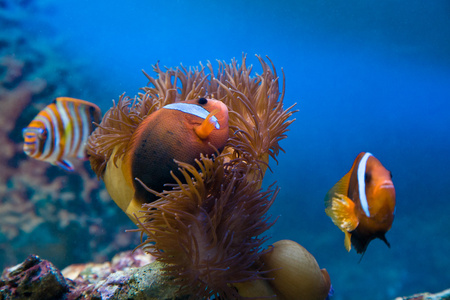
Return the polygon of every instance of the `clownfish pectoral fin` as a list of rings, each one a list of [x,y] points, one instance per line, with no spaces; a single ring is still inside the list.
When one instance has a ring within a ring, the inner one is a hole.
[[[71,171],[70,172],[74,171],[74,167],[73,167],[72,163],[68,162],[70,161],[64,160],[60,160],[62,161],[57,161],[56,164],[57,165],[67,171]]]
[[[200,139],[206,139],[210,134],[216,127],[216,122],[218,121],[214,121],[212,117],[220,111],[216,109],[211,112],[208,115],[202,123],[202,124],[198,126],[195,128],[195,132]]]
[[[345,233],[345,241],[344,241],[346,249],[349,251],[351,247],[351,236],[350,232],[356,229],[359,223],[359,221],[356,215],[354,210],[355,204],[351,199],[346,196],[342,194],[336,193],[327,204],[325,211],[327,215],[331,218],[333,222],[339,229]]]

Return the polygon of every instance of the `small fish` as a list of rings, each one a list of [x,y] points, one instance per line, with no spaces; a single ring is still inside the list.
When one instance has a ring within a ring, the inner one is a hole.
[[[24,151],[28,156],[57,165],[68,171],[74,171],[72,163],[66,159],[72,158],[86,159],[85,145],[89,136],[92,132],[94,128],[93,122],[99,123],[101,119],[101,112],[98,106],[92,103],[82,100],[66,97],[59,97],[41,111],[37,115],[26,128],[23,129],[24,145]]]
[[[180,179],[181,174],[178,170],[178,165],[174,160],[195,165],[195,159],[199,159],[201,154],[210,155],[215,153],[216,149],[220,151],[228,140],[228,110],[226,105],[220,101],[212,99],[200,98],[195,100],[191,100],[169,104],[152,113],[143,120],[134,133],[128,145],[122,166],[123,173],[130,186],[134,188],[134,199],[129,203],[124,203],[119,206],[130,215],[134,210],[140,210],[141,205],[156,200],[155,196],[147,191],[137,179],[150,188],[161,193],[165,184],[175,182],[171,174],[173,171]]]
[[[385,237],[385,233],[390,230],[393,222],[395,210],[395,190],[393,185],[391,172],[386,169],[371,153],[366,152],[362,152],[356,158],[350,171],[330,189],[325,198],[326,213],[332,220],[335,225],[345,233],[345,247],[349,252],[352,244],[358,253],[364,253],[368,245],[373,239],[378,238],[385,242],[388,247],[391,247]]]

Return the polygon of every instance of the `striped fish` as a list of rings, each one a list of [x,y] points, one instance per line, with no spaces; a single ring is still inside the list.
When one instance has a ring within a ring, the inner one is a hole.
[[[38,114],[27,127],[23,129],[24,145],[24,151],[28,156],[57,165],[68,171],[74,171],[73,165],[67,159],[71,158],[86,159],[86,155],[85,146],[89,136],[95,128],[93,122],[99,123],[101,119],[101,112],[98,106],[92,103],[82,100],[66,97],[59,97],[41,111]]]

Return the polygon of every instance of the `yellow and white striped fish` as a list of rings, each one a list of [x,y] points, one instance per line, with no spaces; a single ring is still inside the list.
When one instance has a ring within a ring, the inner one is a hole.
[[[24,145],[24,151],[28,156],[57,165],[68,171],[73,171],[73,166],[67,159],[71,158],[86,159],[86,155],[85,146],[89,136],[95,128],[93,122],[99,123],[101,119],[101,112],[98,106],[87,101],[66,97],[59,97],[41,111],[38,114],[27,127],[23,129]]]

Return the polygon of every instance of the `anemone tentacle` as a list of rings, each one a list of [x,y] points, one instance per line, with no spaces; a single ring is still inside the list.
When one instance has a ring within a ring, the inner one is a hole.
[[[155,202],[144,204],[136,220],[142,240],[141,247],[166,264],[165,271],[176,279],[172,283],[180,285],[180,294],[189,294],[195,299],[212,297],[230,299],[241,298],[232,284],[262,279],[267,270],[262,272],[260,258],[272,248],[263,250],[262,246],[268,239],[263,233],[275,223],[267,213],[278,193],[278,188],[271,184],[265,191],[260,187],[271,156],[275,161],[282,148],[278,143],[284,139],[291,123],[294,105],[284,109],[285,80],[283,71],[281,81],[274,66],[258,56],[263,71],[261,75],[252,76],[253,67],[246,64],[246,56],[243,54],[241,66],[235,59],[229,64],[219,61],[216,70],[209,61],[204,67],[181,67],[161,69],[158,63],[152,67],[157,76],[153,77],[144,72],[150,83],[134,99],[121,95],[119,100],[105,115],[101,123],[91,136],[87,147],[92,167],[99,177],[105,179],[104,174],[112,162],[116,166],[121,165],[137,127],[148,116],[168,104],[205,97],[220,100],[229,108],[229,137],[222,152],[212,157],[203,155],[192,165],[178,161],[179,172],[177,176],[172,173],[175,184],[166,185],[167,190],[158,192],[149,187],[144,187],[158,198]],[[131,199],[120,199],[120,203],[126,208]]]

